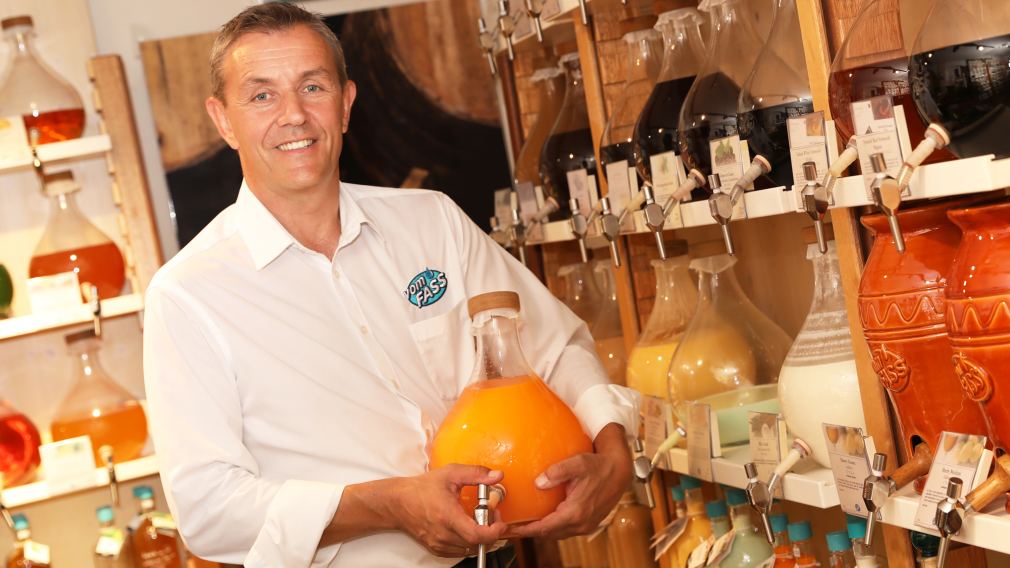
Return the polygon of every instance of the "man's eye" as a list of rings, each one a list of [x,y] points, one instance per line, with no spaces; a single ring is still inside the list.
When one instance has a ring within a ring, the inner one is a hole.
[[[311,93],[318,92],[322,89],[317,85],[308,85],[305,90]]]
[[[269,98],[267,93],[257,93],[253,98],[253,100],[258,101],[265,101]]]

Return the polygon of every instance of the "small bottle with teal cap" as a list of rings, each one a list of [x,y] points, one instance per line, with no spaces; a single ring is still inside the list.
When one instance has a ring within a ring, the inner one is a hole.
[[[829,553],[829,562],[828,564],[830,568],[855,568],[855,562],[852,554],[851,545],[847,531],[834,531],[827,534],[826,537]]]
[[[670,552],[674,566],[685,566],[692,551],[712,534],[712,524],[706,514],[702,483],[699,479],[684,475],[680,477],[681,486],[684,491],[686,510],[686,526],[681,536],[677,538]]]
[[[725,493],[732,523],[732,528],[735,534],[730,552],[719,564],[719,568],[740,568],[760,565],[773,555],[773,550],[763,535],[758,533],[751,516],[749,503],[745,491],[735,488],[726,488]]]
[[[133,488],[133,495],[139,502],[140,510],[137,516],[131,520],[128,527],[130,544],[135,562],[139,564],[142,558],[158,558],[162,566],[182,566],[181,545],[177,535],[175,522],[169,514],[155,511],[154,491],[149,485],[138,485]]]
[[[878,568],[879,562],[871,547],[865,544],[866,528],[866,519],[853,515],[846,515],[846,522],[848,537],[851,542],[856,568]]]
[[[936,568],[938,565],[938,553],[940,542],[938,537],[924,533],[912,531],[911,538],[912,546],[918,551],[918,568]]]
[[[788,525],[788,532],[790,540],[792,541],[793,553],[796,568],[812,568],[820,565],[815,553],[812,541],[812,530],[809,521],[793,522]]]
[[[774,536],[774,540],[773,549],[776,560],[774,566],[781,568],[790,567],[795,564],[792,547],[787,528],[789,523],[786,513],[779,513],[770,515],[769,519]]]
[[[96,542],[93,563],[95,568],[128,568],[133,566],[129,553],[126,548],[126,534],[114,525],[114,512],[111,506],[105,505],[96,509],[96,517],[99,524],[98,537]]]
[[[674,510],[675,514],[674,518],[683,518],[687,513],[685,503],[684,489],[679,484],[670,488],[671,498],[673,502]]]
[[[27,518],[24,514],[13,514],[12,519],[17,541],[14,545],[14,549],[7,555],[7,566],[19,567],[50,568],[50,556],[49,547],[31,539],[30,525]]]
[[[706,502],[705,506],[706,516],[710,519],[712,530],[712,534],[716,539],[729,532],[730,526],[728,515],[728,510],[725,501],[719,500]]]

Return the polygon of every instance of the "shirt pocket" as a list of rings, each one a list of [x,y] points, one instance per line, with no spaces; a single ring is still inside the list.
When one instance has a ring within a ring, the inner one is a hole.
[[[450,403],[454,402],[469,381],[475,355],[473,338],[470,332],[470,321],[466,311],[466,302],[462,300],[445,313],[410,324],[410,332],[417,348],[426,373],[441,399]]]

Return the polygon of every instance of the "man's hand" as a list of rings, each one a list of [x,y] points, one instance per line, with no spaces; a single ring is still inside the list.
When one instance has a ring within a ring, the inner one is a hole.
[[[578,455],[551,466],[537,479],[538,487],[546,489],[567,483],[566,498],[554,512],[538,521],[510,530],[508,537],[535,537],[564,538],[593,531],[613,508],[629,485],[632,477],[632,463],[622,426],[613,423],[608,425],[598,434],[594,443],[595,453]]]

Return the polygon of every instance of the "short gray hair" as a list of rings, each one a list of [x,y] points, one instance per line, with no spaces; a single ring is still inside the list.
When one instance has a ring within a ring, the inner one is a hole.
[[[348,77],[343,49],[336,35],[326,24],[320,15],[310,12],[296,5],[283,2],[270,2],[250,6],[223,25],[211,48],[210,59],[212,94],[223,102],[224,81],[222,67],[225,54],[238,39],[249,33],[268,33],[286,30],[296,26],[303,25],[315,32],[324,40],[331,52],[341,86],[346,84]]]

